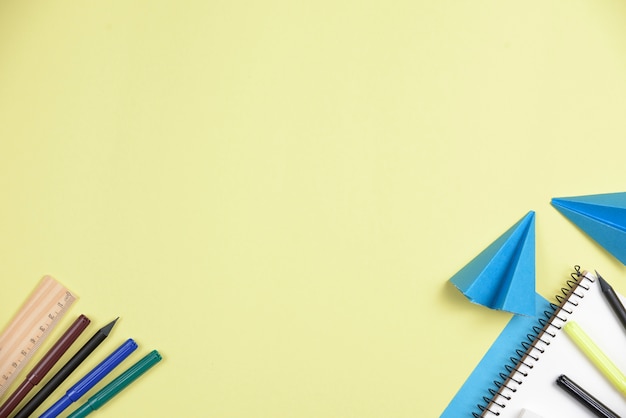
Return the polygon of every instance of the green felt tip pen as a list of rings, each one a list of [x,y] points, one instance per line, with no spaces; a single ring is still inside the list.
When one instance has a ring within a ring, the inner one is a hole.
[[[68,416],[68,418],[78,418],[85,417],[106,403],[162,359],[161,355],[155,350],[148,354],[121,374],[107,385],[99,391],[86,402]]]
[[[601,350],[576,322],[570,322],[565,325],[564,330],[566,333],[586,356],[591,361],[622,395],[626,396],[626,377],[618,368]]]

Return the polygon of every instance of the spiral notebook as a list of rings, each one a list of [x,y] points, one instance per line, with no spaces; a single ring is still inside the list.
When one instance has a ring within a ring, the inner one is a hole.
[[[519,418],[524,410],[532,411],[543,418],[578,417],[582,418],[595,416],[556,385],[556,378],[563,373],[580,384],[608,407],[621,416],[626,417],[626,398],[616,390],[563,332],[562,327],[566,321],[576,321],[620,370],[626,372],[626,332],[602,294],[598,281],[594,275],[588,272],[582,272],[578,267],[567,282],[553,304],[539,298],[537,318],[514,316],[443,413],[441,418],[484,417]],[[621,301],[626,305],[626,299],[619,294]]]

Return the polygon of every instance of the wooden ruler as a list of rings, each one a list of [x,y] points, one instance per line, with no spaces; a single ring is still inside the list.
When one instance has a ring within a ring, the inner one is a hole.
[[[0,336],[0,397],[2,396],[45,339],[76,298],[60,283],[50,276],[45,276],[14,317]]]

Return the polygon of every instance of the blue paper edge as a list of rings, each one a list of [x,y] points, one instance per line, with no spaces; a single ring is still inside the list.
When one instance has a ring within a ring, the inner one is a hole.
[[[604,223],[588,215],[553,203],[556,209],[566,218],[585,234],[592,239],[606,251],[621,262],[622,264],[626,265],[626,251],[624,247],[626,240],[626,231],[615,227],[610,224]]]
[[[495,388],[493,380],[501,380],[499,375],[502,371],[506,374],[504,366],[510,362],[510,357],[515,356],[516,349],[522,348],[521,343],[527,340],[527,334],[532,333],[532,327],[538,325],[538,319],[544,315],[545,310],[551,311],[549,302],[536,292],[535,297],[535,316],[514,315],[507,324],[443,412],[440,417],[445,418],[471,417],[472,412],[480,413],[477,404],[484,404],[483,397],[491,398],[488,388]]]
[[[552,201],[580,203],[594,205],[604,206],[618,208],[626,208],[626,192],[615,192],[611,193],[607,193],[577,196],[557,197],[552,198]]]

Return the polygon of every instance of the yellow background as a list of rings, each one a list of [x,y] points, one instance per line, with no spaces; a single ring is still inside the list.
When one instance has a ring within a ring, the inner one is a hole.
[[[125,339],[133,336],[141,346],[133,360],[157,347],[165,360],[98,413],[100,417],[435,417],[441,413],[510,316],[470,304],[446,280],[528,211],[536,210],[537,288],[547,298],[557,292],[574,264],[600,271],[622,293],[626,292],[626,269],[548,205],[552,197],[624,191],[626,80],[626,3],[620,0],[532,1],[315,1],[60,1],[10,0],[0,2],[0,235],[1,319],[7,322],[44,274],[51,274],[80,296],[56,332],[82,312],[93,319],[88,335],[115,317],[122,317],[109,338],[75,376],[81,375]]]

